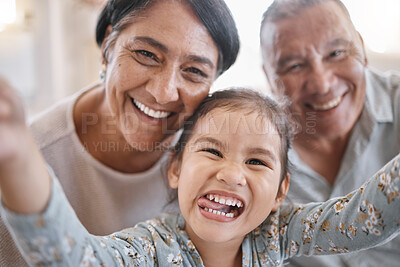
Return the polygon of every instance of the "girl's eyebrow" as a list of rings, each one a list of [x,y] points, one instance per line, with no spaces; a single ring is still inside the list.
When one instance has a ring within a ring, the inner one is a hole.
[[[219,140],[216,139],[211,137],[201,137],[197,139],[194,143],[195,145],[199,143],[210,143],[218,147],[220,147],[224,148],[225,147],[224,143]]]

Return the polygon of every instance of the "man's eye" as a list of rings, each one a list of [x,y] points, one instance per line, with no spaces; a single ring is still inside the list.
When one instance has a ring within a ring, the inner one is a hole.
[[[332,57],[337,57],[341,55],[344,51],[342,50],[336,50],[332,52],[331,52],[329,56]]]
[[[210,148],[205,148],[207,149],[203,149],[200,151],[208,152],[217,156],[218,157],[222,158],[222,156],[223,158],[222,153],[221,154],[218,150]]]
[[[185,70],[185,71],[200,75],[200,76],[205,77],[207,77],[207,75],[203,72],[197,68],[191,67],[186,69]]]
[[[302,66],[303,65],[299,63],[295,63],[297,64],[294,64],[290,66],[289,65],[288,71],[294,71],[299,70]]]
[[[261,160],[257,159],[253,159],[255,158],[251,159],[250,159],[246,161],[246,164],[257,165],[267,166],[266,163]]]

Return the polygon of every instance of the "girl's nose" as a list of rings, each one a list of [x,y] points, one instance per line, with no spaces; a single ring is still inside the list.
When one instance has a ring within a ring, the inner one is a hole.
[[[166,104],[171,102],[175,102],[179,100],[179,72],[172,68],[165,68],[160,72],[151,77],[149,82],[146,87],[146,90],[155,98],[157,103],[162,104]]]
[[[226,163],[218,172],[216,175],[217,180],[226,184],[230,186],[245,186],[247,182],[246,183],[246,178],[243,172],[242,168],[235,163]]]

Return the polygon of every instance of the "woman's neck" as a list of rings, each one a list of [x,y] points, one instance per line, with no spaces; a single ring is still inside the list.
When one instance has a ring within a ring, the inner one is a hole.
[[[104,130],[104,125],[112,127],[116,124],[110,122],[111,118],[108,111],[104,88],[100,86],[92,89],[80,97],[76,102],[73,113],[75,128],[81,142],[85,149],[95,158],[107,166],[118,171],[126,173],[136,173],[145,171],[149,169],[160,159],[164,152],[162,151],[139,151],[132,148],[127,142],[120,131],[116,128],[112,130],[112,134],[103,134]],[[106,130],[111,132],[110,128]]]

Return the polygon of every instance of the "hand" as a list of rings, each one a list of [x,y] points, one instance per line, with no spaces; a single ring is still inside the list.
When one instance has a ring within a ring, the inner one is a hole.
[[[22,101],[16,93],[5,80],[0,77],[0,168],[14,159],[24,153],[24,144],[22,141],[27,137],[28,130],[25,124],[25,119]]]
[[[18,96],[14,90],[4,80],[0,78],[0,188],[2,201],[4,205],[15,212],[26,214],[41,212],[45,207],[50,197],[51,185],[51,180],[45,163],[35,142],[26,125],[22,100]]]

